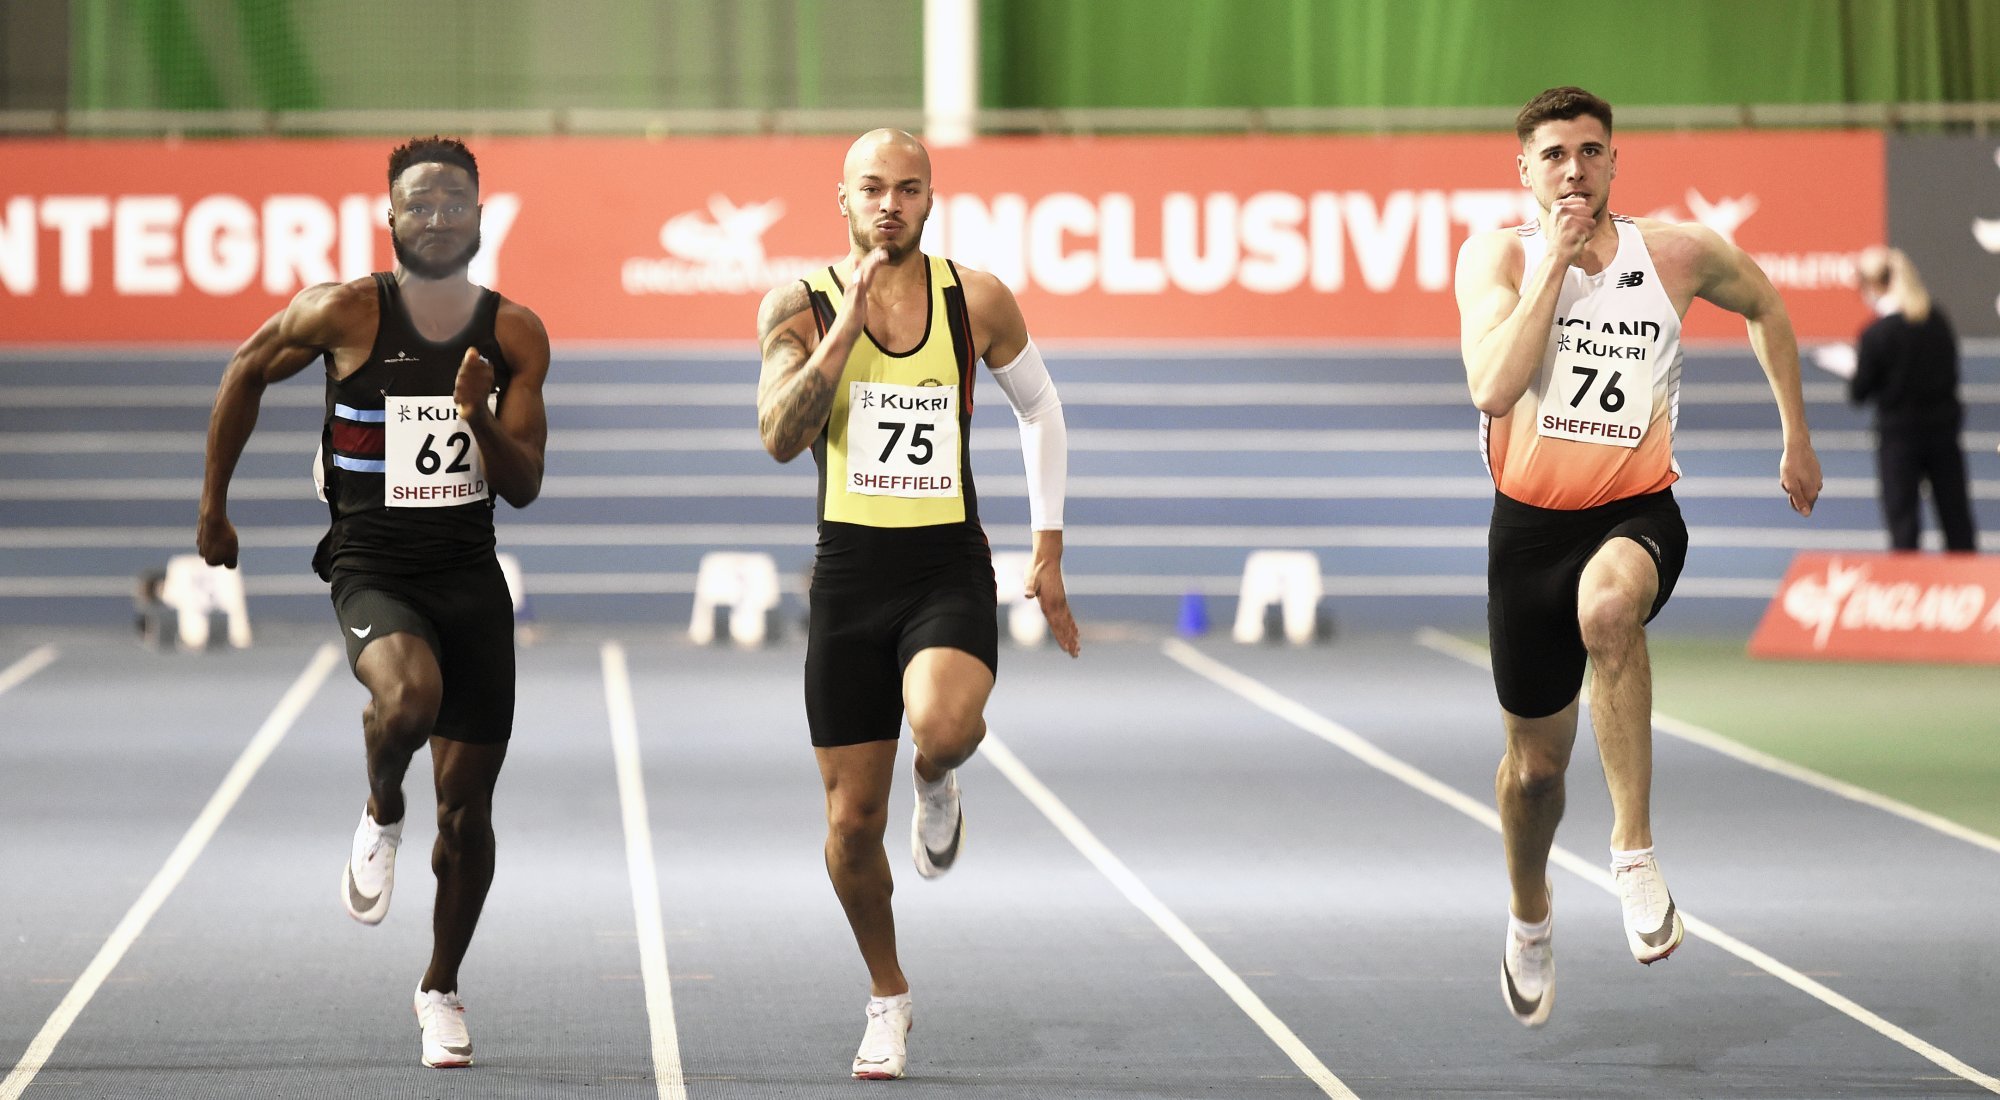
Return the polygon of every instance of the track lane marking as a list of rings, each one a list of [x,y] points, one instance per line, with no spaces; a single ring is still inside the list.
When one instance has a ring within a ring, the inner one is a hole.
[[[1191,959],[1327,1096],[1340,1100],[1358,1100],[1355,1095],[1255,993],[1103,843],[1081,821],[998,737],[989,732],[981,746],[980,755],[994,765],[1117,889]]]
[[[189,871],[266,760],[273,753],[334,668],[342,661],[339,648],[327,643],[319,649],[251,739],[175,848],[32,1040],[19,1062],[0,1084],[0,1100],[17,1100],[47,1063],[64,1036]]]
[[[2000,853],[1999,838],[1894,798],[1746,746],[1716,732],[1655,710],[1651,719],[1655,729],[1752,766],[1890,814],[1992,852]],[[1417,642],[1432,650],[1490,670],[1490,656],[1485,648],[1427,627],[1416,635]],[[1582,693],[1582,700],[1587,706],[1589,694],[1587,686]]]
[[[619,642],[607,642],[600,649],[622,815],[628,868],[658,1097],[662,1100],[686,1100],[687,1095],[675,1020],[658,879],[637,734],[637,722],[626,652]]]
[[[1498,833],[1502,825],[1496,811],[1389,753],[1340,724],[1175,638],[1161,644],[1166,657],[1264,710],[1447,805]],[[1710,943],[1777,978],[1958,1077],[2000,1095],[2000,1080],[1974,1067],[1767,954],[1680,909],[1686,932]],[[1615,896],[1616,890],[1608,870],[1555,844],[1549,860]]]

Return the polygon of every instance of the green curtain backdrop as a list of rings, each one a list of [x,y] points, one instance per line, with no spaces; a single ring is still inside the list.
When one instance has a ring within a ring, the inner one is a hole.
[[[1447,107],[1517,105],[1549,85],[1581,84],[1617,104],[1823,103],[2000,99],[2000,0],[1607,0],[1570,6],[1537,0],[982,0],[982,98],[985,106],[1008,108],[1157,107]]]
[[[1539,0],[981,0],[982,103],[989,108],[1509,106],[1554,83],[1582,83],[1620,105],[2000,100],[2000,0],[1604,0],[1570,7]],[[922,102],[922,0],[70,0],[70,107],[210,109],[525,108],[913,108]]]
[[[921,0],[71,0],[71,107],[78,109],[343,109],[720,108],[909,107],[922,103]]]

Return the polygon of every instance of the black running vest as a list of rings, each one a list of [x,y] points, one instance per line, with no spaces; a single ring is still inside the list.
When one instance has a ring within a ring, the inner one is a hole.
[[[314,570],[325,578],[335,566],[375,572],[420,573],[489,561],[496,547],[490,485],[482,498],[444,507],[388,507],[384,499],[388,397],[451,396],[466,348],[473,347],[494,366],[495,390],[503,401],[512,373],[494,332],[501,295],[484,290],[464,331],[443,342],[433,342],[416,331],[393,273],[374,273],[380,308],[377,334],[366,362],[351,375],[335,381],[331,351],[324,356],[328,375],[319,469],[333,522],[314,557]],[[458,462],[476,444],[443,427],[420,444],[441,463]]]

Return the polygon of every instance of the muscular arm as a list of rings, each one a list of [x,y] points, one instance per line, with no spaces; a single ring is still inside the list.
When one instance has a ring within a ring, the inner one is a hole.
[[[1079,630],[1067,601],[1061,566],[1063,551],[1062,508],[1067,472],[1067,435],[1061,404],[1038,354],[1025,355],[1031,345],[1025,319],[1012,293],[1002,281],[991,274],[960,267],[975,348],[995,376],[1019,419],[1030,498],[1032,552],[1023,590],[1028,597],[1036,599],[1059,646],[1073,658],[1080,653]],[[1024,381],[1020,372],[1032,371],[1040,383]]]
[[[869,292],[875,275],[889,259],[887,251],[878,247],[859,259],[847,283],[841,307],[822,339],[811,317],[811,293],[803,282],[779,286],[767,294],[760,308],[759,339],[763,360],[758,395],[759,431],[768,452],[785,463],[807,447],[826,424],[835,400],[835,389],[855,343],[866,330]]]
[[[496,336],[514,373],[497,412],[489,411],[484,400],[461,401],[461,411],[477,442],[489,481],[495,493],[518,509],[537,499],[542,485],[548,428],[543,388],[550,365],[550,347],[546,330],[535,313],[512,302],[505,302],[496,320]],[[493,379],[488,365],[482,383],[470,388],[490,392]]]
[[[1539,371],[1555,315],[1565,264],[1559,265],[1551,248],[1532,272],[1523,272],[1523,254],[1509,231],[1472,236],[1461,249],[1455,274],[1455,291],[1461,318],[1461,347],[1473,404],[1486,414],[1498,417],[1511,411]]]
[[[769,454],[785,463],[807,448],[824,427],[832,409],[837,382],[862,328],[850,322],[854,309],[844,309],[822,341],[812,320],[810,293],[804,282],[795,282],[769,291],[760,308],[759,329],[762,363],[757,400],[760,437]]]
[[[212,408],[198,517],[197,547],[208,564],[235,566],[238,548],[236,534],[227,517],[228,488],[235,468],[258,419],[262,394],[268,385],[297,374],[325,350],[339,346],[353,315],[355,296],[342,284],[322,284],[301,290],[286,309],[270,318],[235,352],[225,370]]]
[[[1781,483],[1794,509],[1808,516],[1823,485],[1819,464],[1811,444],[1802,395],[1798,347],[1789,316],[1776,289],[1749,255],[1704,226],[1679,226],[1681,232],[1689,234],[1698,253],[1696,296],[1744,317],[1753,351],[1767,377],[1779,410],[1784,451],[1781,460]]]

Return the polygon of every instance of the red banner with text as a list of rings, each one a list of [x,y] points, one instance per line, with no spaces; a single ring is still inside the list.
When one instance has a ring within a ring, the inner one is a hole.
[[[998,138],[936,152],[926,249],[996,273],[1016,289],[1034,332],[1048,338],[1305,342],[1457,339],[1451,268],[1469,233],[1520,223],[1535,211],[1515,172],[1516,143],[1508,136]],[[0,344],[239,341],[305,284],[355,277],[390,264],[385,170],[388,141],[12,141],[0,146]],[[789,138],[664,139],[508,138],[473,142],[481,167],[484,245],[472,274],[540,313],[555,340],[751,340],[761,292],[845,252],[846,230],[833,202],[845,140]],[[1780,289],[1802,339],[1849,339],[1867,316],[1852,291],[1852,253],[1884,236],[1883,140],[1876,133],[1729,133],[1621,135],[1614,211],[1705,223],[1755,256]],[[1742,340],[1742,321],[1698,303],[1687,321],[1690,338]]]
[[[2000,555],[1898,553],[1858,554],[1801,553],[1795,558],[1748,646],[1755,657],[1967,663],[2000,663]]]

